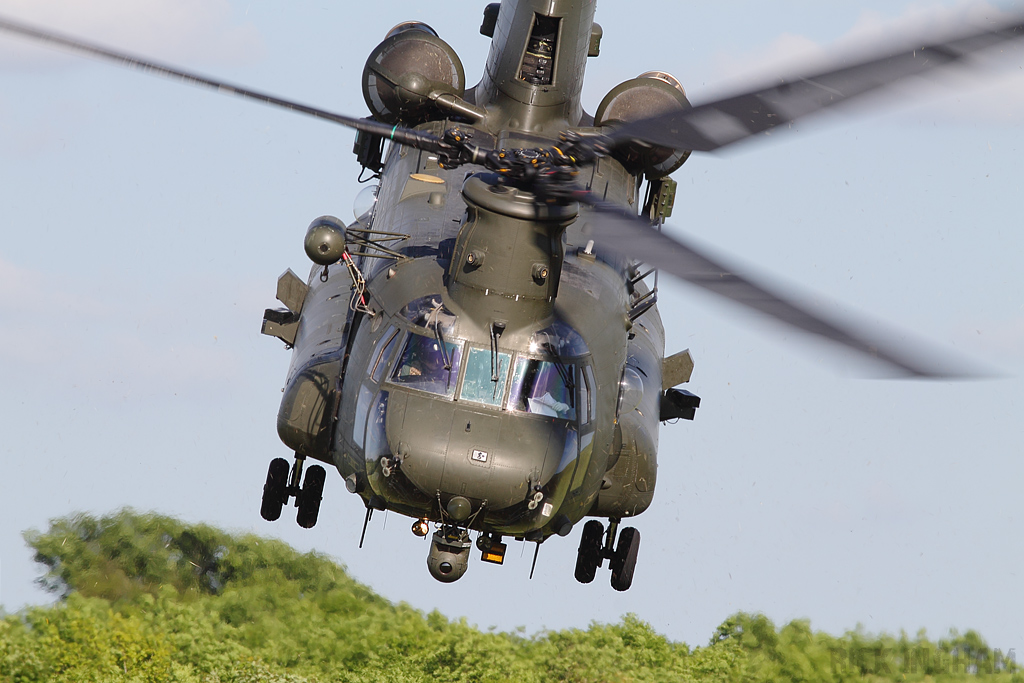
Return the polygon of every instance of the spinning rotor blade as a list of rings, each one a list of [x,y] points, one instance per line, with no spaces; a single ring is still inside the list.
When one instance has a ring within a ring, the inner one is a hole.
[[[694,107],[626,124],[608,134],[612,147],[634,140],[679,150],[712,151],[820,110],[876,90],[908,76],[918,75],[936,68],[965,60],[970,54],[1007,42],[1024,38],[1024,17],[1018,17],[1011,22],[992,29],[965,34],[949,40],[915,48],[908,48],[850,66],[806,76],[782,79],[782,83]]]
[[[398,127],[366,119],[349,117],[224,82],[76,39],[0,17],[0,29],[115,62],[128,68],[158,75],[187,84],[204,87],[226,94],[233,95],[318,118],[377,135],[414,148],[436,151],[442,149],[439,138],[431,134]]]
[[[801,330],[821,337],[886,363],[901,375],[925,378],[950,378],[968,376],[966,371],[954,368],[951,362],[928,361],[921,349],[897,348],[899,344],[866,337],[850,330],[854,323],[845,326],[792,301],[704,254],[697,247],[655,229],[645,220],[633,214],[627,209],[601,199],[589,191],[579,190],[571,197],[596,209],[584,222],[583,233],[594,238],[597,248],[624,254],[700,287]]]

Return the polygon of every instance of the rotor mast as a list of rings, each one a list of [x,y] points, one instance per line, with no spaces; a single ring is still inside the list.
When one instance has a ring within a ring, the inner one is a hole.
[[[496,175],[484,173],[469,178],[462,191],[467,205],[467,215],[457,237],[446,286],[449,294],[462,309],[478,320],[500,320],[512,329],[531,324],[551,316],[558,288],[564,254],[561,237],[567,226],[576,219],[580,208],[577,202],[538,202],[530,192],[499,183]]]
[[[490,50],[482,79],[474,91],[476,104],[487,109],[489,127],[493,130],[508,129],[540,134],[553,134],[579,125],[583,116],[581,95],[587,58],[591,51],[591,37],[594,30],[595,2],[590,0],[502,0],[495,25]]]

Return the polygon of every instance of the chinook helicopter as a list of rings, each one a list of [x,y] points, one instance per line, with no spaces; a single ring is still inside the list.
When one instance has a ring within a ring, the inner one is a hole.
[[[654,495],[659,422],[694,417],[700,399],[680,389],[693,367],[688,352],[665,356],[655,280],[660,270],[872,357],[912,376],[944,375],[906,350],[887,347],[784,299],[656,228],[671,215],[675,185],[668,177],[695,151],[712,151],[878,87],[1021,35],[1020,25],[1003,26],[691,108],[680,83],[664,72],[647,73],[612,89],[592,116],[579,104],[584,66],[601,48],[593,3],[508,1],[486,7],[480,32],[493,39],[482,82],[467,89],[462,62],[431,28],[415,22],[398,25],[371,54],[363,74],[363,92],[373,117],[365,120],[341,116],[6,22],[3,26],[183,80],[323,118],[359,130],[354,151],[367,172],[380,177],[353,225],[325,215],[310,224],[305,245],[314,266],[306,280],[285,272],[276,292],[285,308],[264,313],[263,331],[284,341],[294,353],[277,422],[282,441],[296,453],[293,463],[277,458],[269,467],[260,513],[272,521],[294,497],[300,526],[315,525],[327,471],[309,458],[333,465],[366,506],[365,524],[375,510],[392,510],[411,517],[416,536],[433,535],[427,564],[433,577],[448,582],[464,576],[474,541],[483,561],[502,563],[506,536],[540,544],[554,535],[567,536],[585,517],[574,576],[587,584],[607,559],[614,589],[627,590],[632,581],[641,535],[621,522],[646,510]]]

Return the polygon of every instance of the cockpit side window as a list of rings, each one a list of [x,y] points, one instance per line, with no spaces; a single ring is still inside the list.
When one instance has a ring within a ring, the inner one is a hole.
[[[375,355],[374,365],[371,372],[371,378],[375,383],[379,381],[391,356],[398,337],[398,330],[392,325],[383,336],[378,344],[378,351]]]
[[[460,399],[494,406],[499,406],[504,395],[511,358],[511,354],[505,353],[498,353],[495,360],[497,367],[492,367],[492,356],[489,350],[474,348],[470,348],[467,355],[465,372],[460,395]]]
[[[589,363],[583,367],[584,371],[584,380],[589,391],[587,410],[591,420],[596,416],[596,400],[597,386],[592,367]]]
[[[579,389],[580,397],[579,406],[580,420],[581,424],[585,425],[589,423],[591,418],[590,401],[590,384],[583,368],[581,367],[579,373]]]
[[[575,402],[573,382],[574,365],[521,357],[516,361],[511,387],[508,406],[511,410],[572,420],[576,418]]]
[[[453,397],[458,378],[461,347],[444,341],[444,352],[437,339],[414,333],[410,333],[406,342],[400,359],[391,377],[393,383],[448,397]],[[445,359],[450,363],[450,368],[445,368]]]

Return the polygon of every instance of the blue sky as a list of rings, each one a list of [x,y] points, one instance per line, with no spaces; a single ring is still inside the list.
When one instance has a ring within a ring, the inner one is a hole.
[[[263,308],[274,305],[275,279],[286,267],[307,274],[301,241],[310,219],[325,213],[347,216],[358,189],[351,132],[323,123],[0,37],[0,447],[7,493],[0,503],[0,601],[7,610],[48,599],[31,585],[37,572],[19,534],[74,511],[108,512],[126,505],[282,538],[298,547],[330,553],[386,597],[500,629],[581,627],[634,612],[671,638],[704,644],[720,621],[737,610],[761,611],[778,621],[801,617],[834,634],[861,624],[869,631],[978,629],[995,648],[1024,652],[1022,565],[1024,302],[1021,154],[1024,146],[1024,53],[1018,46],[980,71],[954,73],[716,155],[695,156],[674,175],[681,185],[671,226],[840,314],[857,315],[998,372],[1002,378],[977,382],[865,381],[862,363],[663,277],[661,298],[670,352],[689,347],[697,363],[690,388],[704,399],[695,421],[663,427],[656,503],[635,524],[644,536],[635,583],[624,595],[608,588],[606,571],[589,587],[572,580],[577,534],[544,545],[534,580],[528,581],[530,553],[513,544],[504,568],[474,562],[464,580],[446,587],[425,572],[426,546],[399,516],[375,516],[362,551],[357,548],[363,505],[329,478],[319,525],[311,531],[258,518],[259,495],[269,459],[287,454],[273,426],[289,354],[258,331]],[[68,0],[0,0],[0,14],[17,16],[342,113],[365,115],[358,79],[366,56],[392,25],[407,19],[427,20],[458,51],[471,84],[480,76],[489,41],[477,33],[483,3],[368,3],[344,10],[338,4],[159,0],[96,0],[86,12]],[[750,82],[803,69],[836,50],[849,55],[899,33],[939,31],[1024,6],[950,3],[604,3],[596,11],[605,33],[601,56],[590,61],[583,101],[590,112],[614,84],[653,68],[674,73],[695,103]]]

